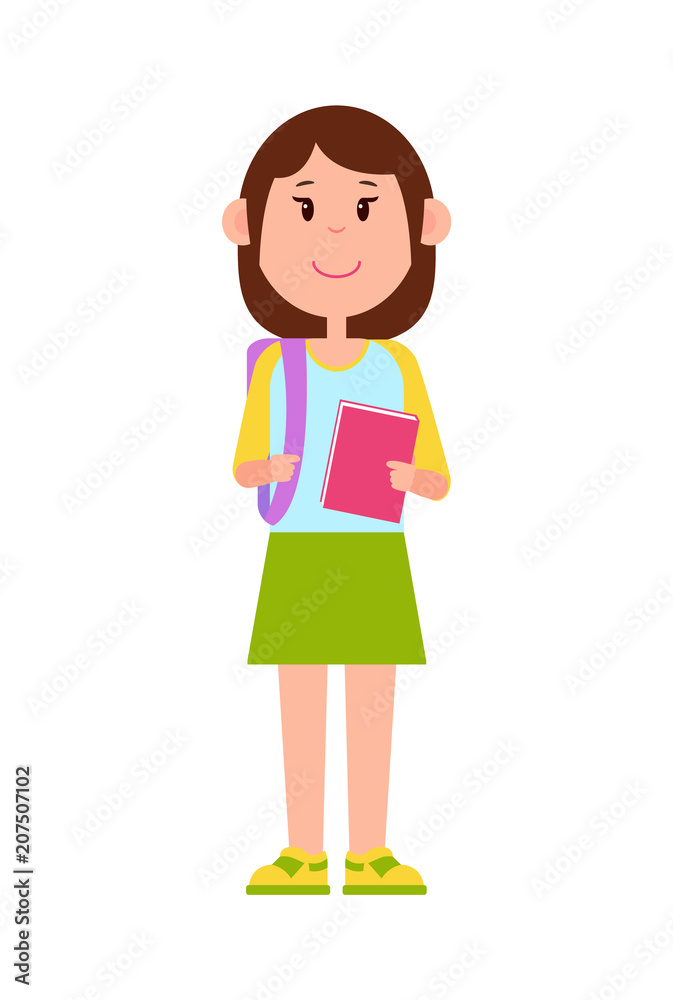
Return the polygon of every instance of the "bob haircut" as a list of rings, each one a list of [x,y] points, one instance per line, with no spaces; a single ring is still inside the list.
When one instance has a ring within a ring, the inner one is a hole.
[[[269,332],[283,338],[318,338],[326,336],[326,319],[303,311],[287,302],[268,282],[259,265],[261,231],[266,202],[274,178],[295,174],[306,163],[316,145],[331,160],[344,168],[375,174],[393,174],[399,183],[408,219],[411,248],[411,266],[398,288],[376,307],[347,319],[347,336],[352,338],[391,339],[411,328],[425,312],[432,293],[435,271],[435,247],[420,243],[425,199],[433,196],[428,176],[415,149],[401,133],[381,117],[361,109],[344,106],[326,106],[300,113],[277,128],[265,141],[255,155],[246,173],[240,197],[246,199],[250,244],[239,246],[238,257],[240,286],[246,306],[256,321]]]

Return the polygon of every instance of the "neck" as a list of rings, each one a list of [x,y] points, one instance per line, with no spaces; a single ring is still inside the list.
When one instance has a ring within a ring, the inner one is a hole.
[[[364,340],[360,339],[347,338],[347,316],[328,316],[326,323],[326,337],[309,340],[311,349],[316,357],[325,364],[339,366],[349,364],[356,359],[363,350]]]
[[[347,317],[342,315],[336,316],[328,316],[326,322],[326,339],[336,344],[339,342],[344,343],[347,338]]]

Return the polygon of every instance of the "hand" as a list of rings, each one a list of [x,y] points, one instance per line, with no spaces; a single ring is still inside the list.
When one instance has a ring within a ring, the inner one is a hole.
[[[300,456],[292,454],[272,455],[268,460],[268,468],[271,481],[280,482],[286,482],[290,480],[294,473],[294,464],[300,461]]]
[[[400,491],[410,491],[416,470],[416,465],[392,460],[385,464],[392,470],[390,474],[390,481],[393,488]]]

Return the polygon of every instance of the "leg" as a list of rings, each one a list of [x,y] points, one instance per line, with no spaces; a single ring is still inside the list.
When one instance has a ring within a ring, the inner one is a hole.
[[[279,674],[283,745],[289,840],[290,846],[301,848],[310,855],[320,854],[323,850],[324,787],[327,665],[279,665]],[[304,776],[312,783],[306,787],[303,782]]]
[[[396,665],[345,665],[348,766],[348,791],[350,851],[354,854],[363,855],[372,848],[385,845],[395,673]],[[373,708],[377,693],[386,704],[382,713]]]

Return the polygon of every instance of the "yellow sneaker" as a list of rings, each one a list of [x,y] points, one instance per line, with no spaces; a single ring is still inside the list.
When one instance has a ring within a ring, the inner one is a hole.
[[[281,851],[277,860],[270,865],[263,866],[254,872],[246,889],[246,894],[330,894],[330,888],[327,883],[328,869],[327,857],[325,853],[310,855],[300,848],[289,847]]]
[[[392,855],[391,851],[385,847],[371,848],[365,855],[358,855],[348,852],[346,856],[344,894],[426,894],[427,890],[419,873],[412,867],[400,864]]]

